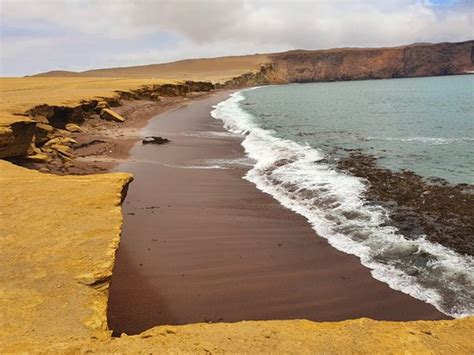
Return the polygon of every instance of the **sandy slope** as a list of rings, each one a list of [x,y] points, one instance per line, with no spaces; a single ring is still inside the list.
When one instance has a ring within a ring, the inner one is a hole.
[[[221,82],[242,74],[259,68],[259,66],[269,60],[266,55],[249,55],[245,56],[234,56],[214,58],[190,59],[168,63],[129,67],[100,69],[87,71],[78,73],[65,71],[54,71],[40,74],[36,77],[62,77],[66,76],[77,77],[113,77],[136,78],[154,78],[188,80],[209,80],[215,82]]]

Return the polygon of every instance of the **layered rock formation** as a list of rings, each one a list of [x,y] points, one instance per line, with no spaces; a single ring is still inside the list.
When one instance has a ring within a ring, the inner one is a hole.
[[[27,119],[22,119],[9,123],[5,123],[4,125],[0,125],[0,158],[13,157],[23,155],[25,155],[31,145],[35,128],[35,122]]]
[[[474,40],[458,43],[423,44],[389,48],[350,48],[308,51],[304,50],[298,50],[268,55],[269,61],[261,66],[258,70],[244,74],[227,81],[224,86],[236,88],[255,85],[331,81],[378,79],[464,74],[474,70]]]
[[[184,97],[189,94],[207,92],[215,89],[215,85],[209,82],[197,81],[185,81],[180,83],[150,84],[127,90],[118,90],[111,96],[94,99],[82,100],[76,105],[53,105],[44,103],[33,107],[23,112],[17,112],[16,116],[4,122],[0,122],[0,158],[9,158],[21,156],[28,156],[31,161],[38,161],[39,157],[45,161],[59,157],[66,162],[72,159],[68,152],[74,142],[66,141],[72,126],[75,132],[81,131],[79,125],[86,121],[92,115],[99,115],[104,119],[122,123],[125,119],[110,108],[120,106],[120,100],[141,100],[160,101],[160,97]],[[47,143],[56,139],[60,139],[64,142],[60,145]]]
[[[444,43],[432,45],[416,45],[393,48],[371,49],[341,49],[322,51],[294,51],[275,55],[271,57],[275,63],[274,70],[282,82],[302,82],[379,79],[461,74],[473,68],[472,56],[474,41],[460,43]]]

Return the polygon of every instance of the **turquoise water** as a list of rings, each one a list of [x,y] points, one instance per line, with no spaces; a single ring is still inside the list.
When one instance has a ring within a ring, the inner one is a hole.
[[[379,157],[379,165],[395,170],[406,169],[425,177],[436,177],[445,179],[452,183],[474,183],[474,75],[458,76],[324,83],[299,84],[267,87],[243,92],[245,99],[240,106],[253,116],[260,127],[271,131],[278,137],[309,145],[326,153],[337,156],[345,153],[345,149],[361,149],[365,152]]]

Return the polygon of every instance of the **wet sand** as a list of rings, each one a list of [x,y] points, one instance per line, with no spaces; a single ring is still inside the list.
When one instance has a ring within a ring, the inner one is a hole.
[[[225,132],[221,123],[210,116],[211,106],[225,98],[229,93],[221,92],[210,97],[164,113],[154,118],[142,133],[170,138],[172,143],[164,145],[134,145],[128,162],[119,165],[116,170],[132,172],[135,177],[123,206],[124,220],[123,231],[110,289],[108,317],[110,327],[116,333],[136,334],[155,325],[168,324],[174,325],[201,322],[231,322],[243,320],[306,319],[318,321],[333,321],[364,317],[382,320],[444,319],[448,318],[430,305],[397,291],[372,278],[369,270],[362,266],[356,257],[339,252],[317,235],[304,218],[286,209],[270,196],[261,192],[251,183],[242,179],[247,168],[237,165],[228,169],[198,168],[211,159],[238,159],[244,156],[240,138],[220,136],[211,132]]]

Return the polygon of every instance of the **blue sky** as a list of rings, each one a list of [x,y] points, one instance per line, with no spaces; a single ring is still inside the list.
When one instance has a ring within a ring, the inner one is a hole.
[[[0,76],[18,76],[59,69],[78,71],[102,67],[125,66],[157,63],[193,57],[204,57],[280,51],[298,48],[312,49],[348,46],[374,47],[399,45],[420,42],[462,41],[473,38],[473,0],[393,0],[313,1],[295,0],[291,1],[211,0],[138,1],[114,0],[0,0],[0,29],[1,59]]]

